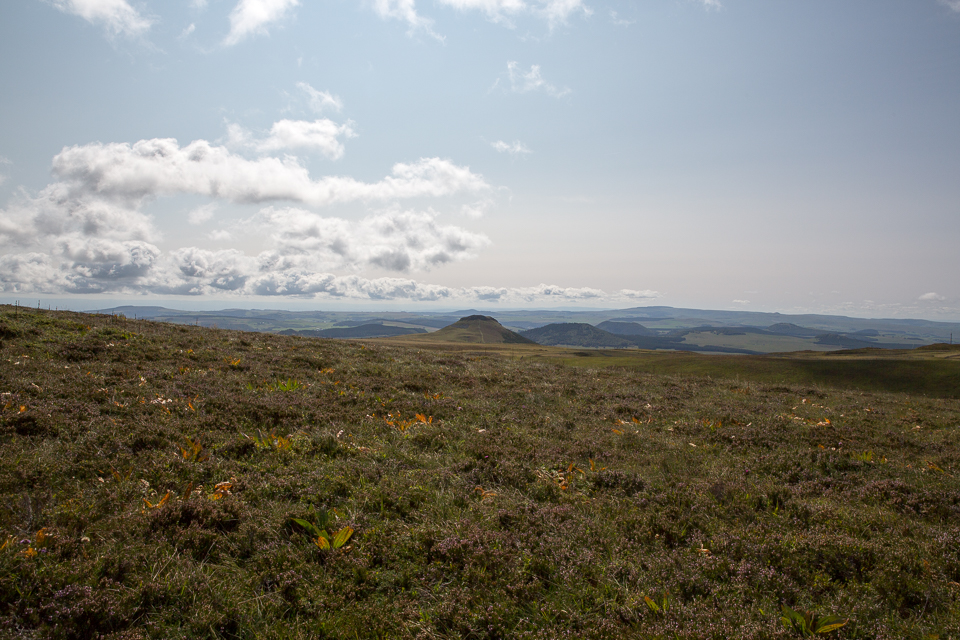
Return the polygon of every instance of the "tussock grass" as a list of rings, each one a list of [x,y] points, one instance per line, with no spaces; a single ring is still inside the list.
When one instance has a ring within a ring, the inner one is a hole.
[[[960,626],[960,401],[916,396],[653,374],[628,369],[572,367],[487,353],[265,335],[4,307],[0,312],[0,530],[0,629],[13,638],[791,638],[801,633],[781,620],[787,609],[815,620],[848,621],[829,638],[949,638]]]

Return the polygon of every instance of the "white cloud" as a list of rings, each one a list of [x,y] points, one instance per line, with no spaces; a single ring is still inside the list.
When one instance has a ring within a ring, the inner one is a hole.
[[[547,21],[550,28],[553,29],[558,25],[566,22],[570,15],[577,11],[581,11],[588,16],[592,14],[591,10],[583,4],[582,0],[540,0],[541,5],[539,12]]]
[[[338,218],[329,218],[296,208],[277,209],[267,207],[258,216],[264,232],[270,233],[275,249],[260,255],[261,263],[269,262],[271,270],[281,270],[362,269],[375,268],[397,271],[424,270],[473,257],[476,251],[490,243],[486,237],[454,226],[438,225],[433,214],[395,211],[371,216],[354,223]]]
[[[935,292],[930,292],[919,296],[918,300],[928,302],[941,302],[946,300],[946,297],[939,294]]]
[[[188,213],[190,224],[207,222],[220,202],[244,203],[286,200],[318,206],[340,202],[443,196],[489,188],[483,178],[446,160],[431,157],[411,164],[396,163],[390,176],[372,184],[345,177],[312,178],[293,157],[250,160],[202,140],[180,147],[174,139],[153,139],[130,144],[92,144],[66,148],[52,160],[56,181],[34,196],[22,192],[0,215],[0,291],[32,291],[196,294],[225,290],[251,294],[259,291],[317,293],[317,274],[326,269],[422,270],[471,257],[490,241],[484,236],[457,227],[439,224],[432,213],[390,211],[352,222],[294,208],[267,208],[245,225],[270,247],[256,256],[190,247],[165,252],[157,247],[162,238],[141,206],[159,196],[189,194],[217,199]],[[207,237],[220,243],[232,239],[230,231],[214,231]]]
[[[718,0],[697,0],[706,8],[712,10],[718,10],[722,8],[722,3]]]
[[[200,225],[212,219],[217,208],[218,204],[214,202],[195,208],[188,213],[188,222],[192,225]]]
[[[476,10],[485,14],[491,20],[495,22],[500,22],[505,21],[507,15],[514,15],[526,11],[529,7],[521,0],[439,0],[439,3],[445,5],[452,7],[460,11]]]
[[[309,84],[305,82],[298,82],[296,86],[307,95],[310,107],[315,113],[322,113],[325,109],[330,108],[338,112],[342,111],[343,105],[342,100],[338,97],[324,91],[318,91]]]
[[[433,23],[431,19],[422,17],[417,13],[414,0],[374,0],[374,9],[379,16],[384,19],[396,19],[405,22],[409,25],[411,34],[420,30],[443,42],[443,37],[434,32],[432,28]]]
[[[219,229],[212,231],[208,234],[208,238],[216,242],[222,242],[229,241],[233,240],[233,234],[226,230]]]
[[[441,4],[462,12],[475,11],[482,13],[491,21],[513,27],[511,18],[523,14],[535,15],[546,20],[551,29],[560,24],[565,23],[574,12],[581,12],[585,15],[591,15],[591,10],[580,0],[536,0],[529,2],[522,0],[436,0]],[[416,11],[415,0],[375,0],[375,8],[380,17],[400,19],[406,21],[412,29],[423,28],[430,30],[432,26],[432,21],[419,15]]]
[[[3,156],[0,156],[0,166],[5,165],[11,165],[12,161],[7,158]],[[2,185],[9,177],[1,173],[0,173],[0,185]]]
[[[159,235],[146,214],[97,199],[95,195],[77,196],[61,183],[54,183],[33,198],[22,196],[0,214],[0,292],[76,294],[88,293],[181,295],[294,296],[330,299],[482,302],[512,304],[612,303],[659,297],[657,292],[625,290],[610,294],[598,289],[543,284],[531,287],[450,287],[391,277],[369,279],[358,275],[336,275],[327,269],[408,271],[428,269],[471,257],[490,242],[485,236],[455,226],[440,224],[433,213],[392,210],[355,221],[326,217],[296,208],[265,208],[245,226],[268,241],[269,248],[253,256],[234,249],[214,250],[191,245],[164,252],[158,248]],[[208,236],[217,241],[231,241],[231,233],[222,230]]]
[[[532,65],[529,71],[524,72],[514,60],[507,63],[507,69],[512,91],[519,93],[525,93],[533,91],[542,91],[553,97],[560,98],[570,93],[570,88],[559,89],[555,86],[547,81],[542,76],[539,65]]]
[[[739,299],[735,299],[731,302],[734,304],[741,305],[745,305],[750,304],[750,300]]]
[[[960,12],[960,0],[940,0],[941,4],[942,4],[953,10],[953,11]]]
[[[492,147],[499,152],[504,153],[509,153],[513,155],[528,154],[533,152],[520,141],[515,141],[511,144],[499,140],[491,144]]]
[[[91,197],[133,204],[151,197],[183,193],[215,197],[234,203],[254,203],[285,200],[319,206],[356,201],[386,200],[416,197],[440,197],[464,191],[477,191],[489,188],[483,177],[441,158],[423,158],[413,164],[398,163],[393,166],[392,174],[375,183],[362,182],[349,177],[330,176],[314,180],[296,158],[289,156],[283,158],[265,157],[251,160],[201,139],[181,148],[175,139],[150,139],[134,143],[96,143],[65,148],[53,159],[53,172],[62,182],[60,187],[74,197]]]
[[[356,136],[349,122],[342,125],[336,123],[328,119],[319,119],[313,122],[303,121],[281,120],[272,126],[269,137],[257,144],[258,151],[269,151],[305,149],[318,151],[331,159],[340,159],[344,153],[344,147],[338,138],[342,136],[347,138]]]
[[[79,16],[91,23],[101,25],[114,35],[138,36],[148,31],[153,22],[144,17],[125,0],[51,0],[54,6],[64,12]]]
[[[235,45],[250,35],[267,33],[267,26],[284,18],[289,10],[300,5],[299,0],[240,0],[230,14],[230,32],[222,43],[227,46]]]
[[[311,122],[284,119],[273,124],[269,135],[262,139],[256,140],[249,131],[236,124],[228,124],[228,144],[233,147],[247,147],[265,153],[288,150],[300,150],[317,151],[334,160],[341,158],[345,152],[344,145],[338,140],[341,136],[345,138],[356,137],[351,121],[340,125],[328,119],[319,119]]]

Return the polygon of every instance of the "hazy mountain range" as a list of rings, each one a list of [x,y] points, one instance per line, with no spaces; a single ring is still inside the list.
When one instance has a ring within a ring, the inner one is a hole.
[[[854,348],[908,348],[960,338],[960,323],[947,323],[916,319],[870,319],[810,314],[796,315],[773,313],[687,309],[660,306],[613,310],[564,311],[560,310],[517,310],[492,312],[472,309],[440,313],[418,312],[354,312],[230,309],[215,311],[185,311],[153,306],[124,306],[102,310],[96,313],[122,314],[129,318],[312,337],[365,339],[420,334],[424,338],[467,317],[495,317],[499,325],[539,344],[600,348],[637,348],[747,354],[807,350],[825,351]],[[448,331],[428,338],[443,339],[443,335],[466,335]]]

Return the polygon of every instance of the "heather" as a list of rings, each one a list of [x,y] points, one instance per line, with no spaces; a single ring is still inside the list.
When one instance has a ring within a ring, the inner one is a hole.
[[[13,638],[799,638],[781,619],[783,606],[848,621],[825,638],[949,638],[960,628],[960,444],[960,400],[806,385],[643,373],[626,368],[575,367],[516,357],[525,347],[513,344],[509,354],[249,333],[98,316],[2,307],[0,325],[0,629]]]

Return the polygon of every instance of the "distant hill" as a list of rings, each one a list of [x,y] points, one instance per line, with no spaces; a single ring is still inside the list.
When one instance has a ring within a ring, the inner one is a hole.
[[[587,323],[554,323],[545,326],[521,332],[523,337],[542,345],[555,346],[559,345],[583,347],[629,347],[634,346],[634,342],[626,338],[616,335]]]
[[[535,344],[534,342],[504,327],[494,317],[481,315],[470,315],[460,319],[456,322],[429,334],[423,338],[429,341],[488,344]]]
[[[415,334],[425,334],[426,330],[419,328],[409,328],[378,324],[366,324],[354,327],[335,328],[320,330],[286,330],[277,332],[281,335],[295,335],[303,337],[313,337],[347,339],[354,339],[384,337],[391,337]]]
[[[799,326],[791,323],[777,323],[767,327],[766,331],[774,334],[798,337],[815,337],[824,333],[823,331]]]
[[[658,333],[636,322],[623,322],[610,320],[597,324],[596,327],[603,330],[616,335],[639,336],[657,336]]]

